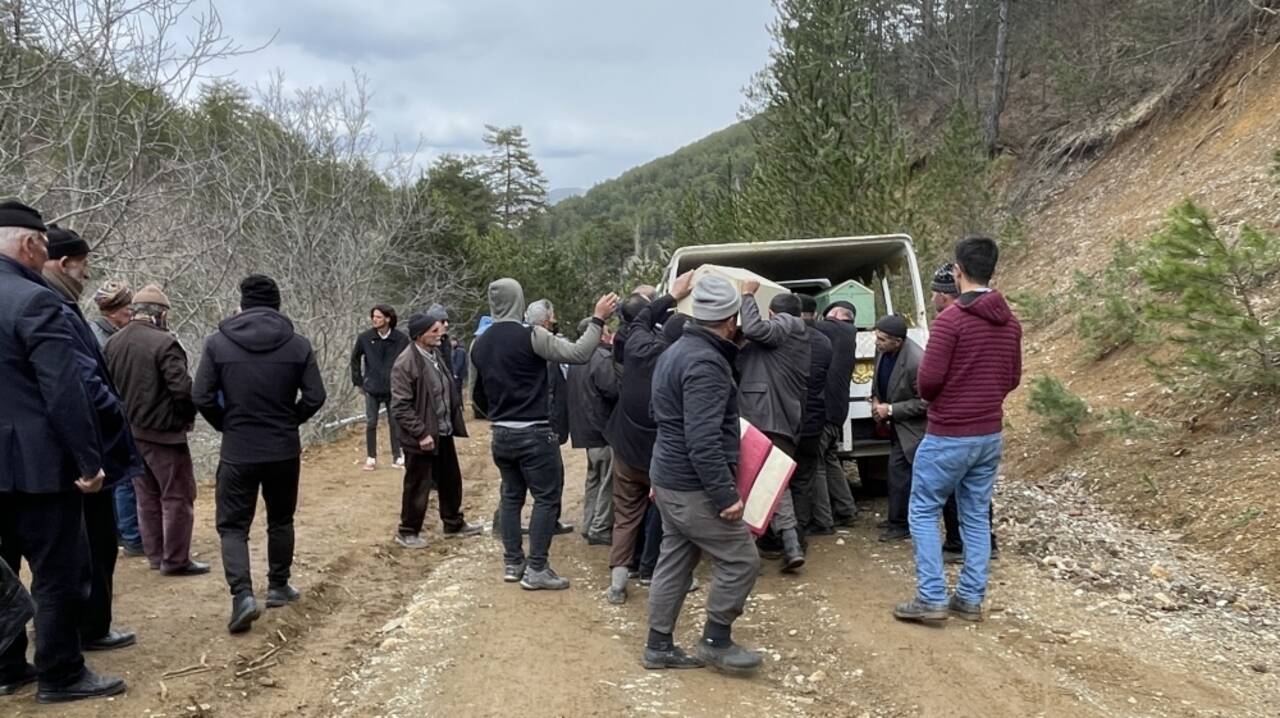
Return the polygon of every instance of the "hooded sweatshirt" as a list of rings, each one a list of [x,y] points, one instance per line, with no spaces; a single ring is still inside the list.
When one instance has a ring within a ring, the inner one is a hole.
[[[932,324],[928,344],[918,370],[917,379],[920,396],[928,402],[928,434],[949,437],[985,436],[1002,432],[1002,406],[1005,396],[1019,385],[1021,374],[1021,326],[1002,295],[996,291],[966,292],[953,305],[942,312]]]
[[[472,362],[476,370],[476,383],[472,397],[486,405],[477,407],[497,426],[520,428],[549,423],[548,362],[567,364],[586,364],[599,343],[603,322],[595,318],[577,342],[570,342],[540,327],[529,327],[522,323],[525,307],[522,287],[515,279],[503,278],[490,283],[488,292],[493,324],[476,339],[472,351]]]
[[[307,339],[295,333],[292,322],[278,311],[265,307],[253,307],[221,322],[218,331],[207,338],[193,388],[193,400],[201,415],[217,430],[223,433],[220,458],[227,463],[246,464],[283,461],[297,458],[301,452],[298,427],[312,417],[325,403],[326,393],[311,345]]]

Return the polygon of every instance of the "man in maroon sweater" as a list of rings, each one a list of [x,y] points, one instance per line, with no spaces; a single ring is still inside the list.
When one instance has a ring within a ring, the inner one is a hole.
[[[908,513],[916,560],[918,586],[916,598],[895,607],[894,616],[902,620],[941,621],[951,615],[971,621],[981,620],[990,556],[990,525],[987,514],[1002,453],[1003,399],[1019,384],[1021,373],[1021,327],[1002,295],[988,287],[999,257],[996,242],[984,237],[967,237],[956,244],[954,274],[961,296],[935,319],[917,377],[919,393],[929,403],[927,432],[914,457],[912,489]],[[964,546],[964,564],[953,595],[948,602],[938,525],[941,510],[952,492],[956,497]]]

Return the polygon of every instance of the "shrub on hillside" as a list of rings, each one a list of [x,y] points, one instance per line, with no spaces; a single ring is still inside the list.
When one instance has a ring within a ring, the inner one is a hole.
[[[1060,305],[1059,299],[1055,296],[1050,294],[1042,294],[1028,290],[1008,293],[1007,298],[1013,306],[1020,321],[1024,324],[1036,326],[1042,326],[1049,323],[1059,315]]]
[[[1041,375],[1035,379],[1032,385],[1028,405],[1028,409],[1043,419],[1040,428],[1046,433],[1073,442],[1078,439],[1080,430],[1090,419],[1090,408],[1082,398],[1072,392],[1059,380],[1049,375]]]
[[[1149,240],[1139,272],[1149,288],[1159,296],[1147,305],[1147,315],[1171,328],[1170,338],[1182,347],[1182,352],[1169,362],[1151,361],[1162,381],[1176,384],[1191,380],[1206,379],[1229,391],[1257,390],[1280,391],[1280,315],[1264,297],[1280,268],[1280,238],[1244,224],[1233,239],[1224,238],[1206,211],[1187,199],[1172,210],[1165,226]]]
[[[1110,262],[1099,278],[1092,278],[1077,270],[1075,274],[1074,301],[1077,308],[1077,333],[1086,342],[1093,359],[1100,360],[1128,344],[1150,340],[1153,333],[1143,306],[1140,282],[1135,283],[1136,269],[1140,256],[1129,244],[1121,243],[1114,248]]]

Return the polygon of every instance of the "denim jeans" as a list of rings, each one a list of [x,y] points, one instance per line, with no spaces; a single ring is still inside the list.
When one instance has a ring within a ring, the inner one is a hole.
[[[504,563],[510,565],[525,562],[521,532],[521,514],[527,494],[533,496],[533,507],[529,529],[529,545],[528,568],[537,572],[547,568],[549,550],[556,523],[560,515],[563,484],[563,470],[558,437],[548,424],[521,429],[513,429],[500,426],[493,426],[491,447],[493,458],[501,476],[500,522],[504,547]]]
[[[137,499],[132,480],[125,480],[116,484],[113,493],[117,530],[119,537],[122,542],[134,545],[141,543],[141,536],[138,518]]]
[[[947,602],[946,582],[943,570],[939,522],[944,504],[952,493],[956,495],[961,533],[965,545],[964,562],[955,591],[957,597],[969,603],[982,603],[987,585],[990,551],[990,524],[988,510],[1002,453],[1002,434],[971,437],[945,437],[927,434],[916,452],[908,514],[915,555],[918,584],[918,601],[938,606]]]

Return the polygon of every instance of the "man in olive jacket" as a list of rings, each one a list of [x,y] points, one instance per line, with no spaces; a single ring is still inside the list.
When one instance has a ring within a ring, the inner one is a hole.
[[[191,560],[190,551],[196,492],[194,472],[187,436],[196,416],[187,356],[176,337],[166,329],[170,300],[157,286],[145,286],[134,298],[132,320],[109,339],[105,351],[108,368],[121,391],[132,432],[145,463],[146,473],[133,478],[143,547],[152,568],[171,576],[208,574],[209,564]]]
[[[454,438],[467,436],[462,407],[462,398],[448,359],[441,349],[446,324],[440,317],[429,314],[414,314],[409,320],[409,336],[412,342],[396,359],[390,373],[391,411],[398,429],[398,440],[406,456],[400,525],[395,541],[402,547],[416,549],[425,548],[428,544],[420,535],[428,506],[430,489],[434,485],[438,493],[439,512],[445,536],[451,538],[478,535],[482,529],[480,525],[467,523],[462,512],[462,480]]]

